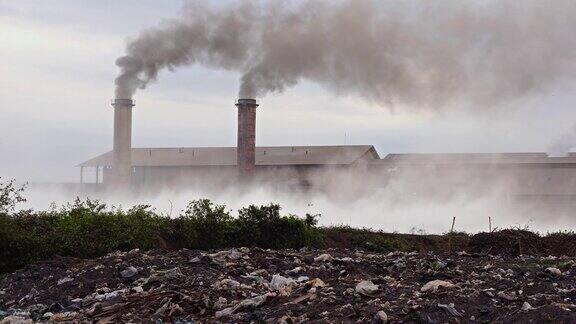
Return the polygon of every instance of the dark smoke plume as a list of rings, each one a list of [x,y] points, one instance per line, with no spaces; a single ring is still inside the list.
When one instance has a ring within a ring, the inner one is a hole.
[[[115,62],[122,69],[116,80],[116,98],[131,98],[138,88],[142,89],[158,78],[158,71],[196,64],[239,72],[241,76],[239,97],[260,97],[272,92],[281,92],[303,80],[315,82],[338,94],[354,94],[387,107],[400,106],[404,109],[438,108],[455,105],[484,109],[520,98],[545,92],[574,75],[576,51],[576,0],[541,1],[537,0],[419,1],[305,0],[296,2],[278,1],[245,2],[227,7],[210,7],[196,1],[186,3],[180,17],[146,30],[127,43],[126,54]]]

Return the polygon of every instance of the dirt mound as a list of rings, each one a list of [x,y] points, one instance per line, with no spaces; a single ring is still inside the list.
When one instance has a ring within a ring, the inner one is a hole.
[[[560,232],[550,234],[543,238],[548,249],[550,254],[553,255],[560,256],[564,255],[569,256],[576,256],[576,234],[569,232],[564,233]]]
[[[516,230],[509,229],[496,232],[486,233],[480,233],[471,237],[467,247],[470,252],[497,255],[515,256],[522,255],[539,255],[548,253],[548,248],[543,238],[537,234],[526,230]]]

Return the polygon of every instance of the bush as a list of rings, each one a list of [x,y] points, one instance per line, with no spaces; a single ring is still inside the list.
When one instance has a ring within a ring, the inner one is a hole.
[[[212,249],[224,247],[230,245],[229,238],[234,229],[233,219],[228,212],[225,211],[225,206],[213,204],[209,199],[203,199],[190,202],[184,214],[173,221],[175,238],[179,246],[195,249]]]
[[[0,214],[6,214],[15,210],[15,206],[19,203],[27,201],[21,195],[24,190],[25,190],[25,186],[17,187],[15,185],[15,180],[11,180],[7,182],[0,182]]]
[[[165,248],[167,239],[172,244],[168,247],[199,249],[204,250],[243,246],[257,246],[265,248],[297,248],[318,244],[320,235],[315,228],[316,220],[315,216],[307,215],[305,220],[292,215],[280,216],[280,206],[272,204],[267,206],[250,206],[240,210],[238,218],[233,218],[223,205],[217,205],[206,199],[191,201],[183,214],[173,219],[157,213],[147,205],[135,206],[127,211],[117,208],[109,207],[97,200],[83,200],[77,199],[72,203],[59,208],[41,212],[25,211],[11,214],[0,212],[0,272],[6,272],[23,266],[31,262],[48,258],[54,255],[70,256],[85,258],[100,256],[117,250],[126,251],[136,248],[144,249]]]
[[[312,228],[316,223],[314,217],[309,215],[303,220],[293,215],[284,216],[280,216],[280,206],[276,204],[269,204],[271,205],[258,207],[253,205],[239,210],[239,216],[237,220],[237,231],[234,236],[234,242],[239,245],[246,246],[256,246],[275,249],[284,248],[298,248],[311,245],[315,239]]]

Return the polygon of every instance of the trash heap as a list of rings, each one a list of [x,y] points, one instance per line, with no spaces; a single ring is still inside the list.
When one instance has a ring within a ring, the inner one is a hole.
[[[117,252],[95,259],[55,258],[0,277],[0,323],[19,323],[75,321],[183,323],[204,322],[244,322],[295,323],[311,321],[373,323],[406,322],[446,323],[451,322],[576,322],[576,262],[574,258],[533,256],[496,256],[463,252],[448,254],[428,252],[422,253],[413,252],[371,253],[360,250],[333,249],[323,250],[265,250],[257,248],[238,248],[211,253],[190,250],[166,251],[162,250]]]

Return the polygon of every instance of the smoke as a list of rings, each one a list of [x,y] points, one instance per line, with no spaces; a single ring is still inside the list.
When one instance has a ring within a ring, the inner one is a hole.
[[[570,150],[576,148],[576,125],[573,125],[569,131],[565,133],[560,136],[550,144],[547,151],[549,156],[556,157],[563,157],[568,156]]]
[[[306,176],[313,189],[303,187],[289,180],[297,179],[298,170],[271,171],[267,181],[259,181],[252,186],[235,185],[228,174],[198,175],[198,178],[174,179],[160,178],[146,186],[151,191],[131,192],[106,191],[95,187],[81,187],[69,185],[32,184],[24,194],[28,201],[20,208],[49,209],[52,202],[61,205],[72,201],[78,196],[82,199],[87,197],[99,199],[110,205],[121,206],[125,209],[138,204],[152,205],[158,212],[177,217],[191,199],[208,198],[217,203],[225,204],[236,216],[236,210],[251,204],[262,205],[279,202],[283,209],[283,213],[303,216],[307,213],[321,214],[320,223],[324,225],[348,225],[359,228],[364,227],[387,231],[411,232],[415,229],[431,233],[443,233],[450,229],[452,218],[456,217],[456,229],[474,233],[488,230],[488,216],[492,219],[493,228],[527,227],[539,231],[556,231],[576,226],[573,212],[576,204],[570,196],[576,188],[570,176],[570,169],[557,169],[543,168],[534,170],[502,168],[495,166],[489,168],[454,165],[444,169],[431,165],[376,170],[369,168],[318,170]]]
[[[366,0],[320,1],[305,0],[296,2],[284,1],[243,2],[229,6],[212,8],[198,1],[187,2],[178,18],[164,21],[158,26],[142,31],[138,37],[128,41],[125,55],[116,60],[121,72],[116,79],[116,98],[131,98],[138,89],[143,89],[151,82],[157,80],[160,71],[198,64],[208,67],[235,71],[241,74],[239,97],[262,97],[269,93],[279,93],[303,80],[314,82],[339,95],[357,95],[377,104],[391,108],[414,109],[442,109],[448,106],[467,107],[486,110],[500,104],[544,93],[552,87],[572,76],[575,70],[576,39],[572,36],[576,26],[576,2],[569,0],[557,0],[551,3],[536,0],[440,1],[370,1]]]

